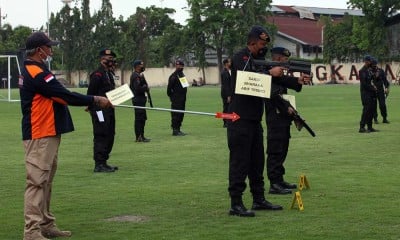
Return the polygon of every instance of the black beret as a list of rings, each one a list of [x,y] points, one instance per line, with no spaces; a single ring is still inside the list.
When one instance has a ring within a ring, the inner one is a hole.
[[[288,49],[281,47],[275,47],[271,49],[271,53],[274,54],[278,54],[282,55],[286,57],[290,57],[291,55],[290,51]]]
[[[365,55],[364,57],[364,61],[372,61],[373,57],[370,55]]]
[[[57,41],[53,41],[49,39],[47,35],[43,32],[34,32],[27,38],[26,43],[26,49],[29,50],[34,49],[41,46],[45,45],[50,47],[53,46],[57,45],[60,43]]]
[[[257,26],[253,26],[248,35],[248,38],[252,38],[255,37],[265,41],[270,42],[270,39],[269,34],[265,28],[261,26],[255,25]]]
[[[116,57],[116,55],[111,49],[107,48],[103,49],[102,49],[99,54],[100,57],[109,55],[115,57]]]
[[[184,66],[184,62],[181,60],[176,60],[175,63],[175,65],[180,65]]]
[[[136,60],[133,62],[133,66],[135,69],[136,66],[143,65],[143,61],[141,60]]]

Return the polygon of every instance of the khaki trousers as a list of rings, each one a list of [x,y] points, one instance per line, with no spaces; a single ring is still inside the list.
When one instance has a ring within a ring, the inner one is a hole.
[[[58,153],[61,137],[59,136],[52,136],[39,139],[29,140],[23,141],[25,152],[26,178],[26,185],[24,199],[24,215],[25,221],[24,236],[31,236],[40,234],[42,228],[46,229],[55,226],[55,218],[50,211],[50,204],[52,188],[52,183],[57,169]]]

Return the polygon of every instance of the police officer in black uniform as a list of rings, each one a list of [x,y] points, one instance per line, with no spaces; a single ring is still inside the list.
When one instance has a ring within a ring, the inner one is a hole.
[[[140,106],[145,107],[147,100],[146,94],[149,90],[148,84],[143,74],[144,70],[145,70],[143,61],[139,60],[135,60],[133,63],[134,70],[130,78],[130,87],[135,97],[132,100],[132,104],[135,106]],[[145,143],[151,141],[144,136],[144,129],[147,118],[146,109],[141,109],[135,108],[135,118],[134,127],[136,138],[136,142],[143,142]]]
[[[115,112],[113,108],[101,108],[97,106],[90,106],[88,109],[91,115],[93,127],[93,139],[94,145],[93,149],[94,153],[93,157],[95,162],[94,172],[104,172],[106,173],[113,172],[118,169],[116,166],[111,166],[106,163],[108,159],[114,143],[115,129]],[[107,48],[100,51],[99,58],[100,56],[100,64],[99,68],[90,74],[90,80],[87,92],[88,95],[93,95],[106,96],[106,92],[114,89],[115,85],[113,72],[116,62],[115,63],[116,54],[110,49]]]
[[[232,90],[231,85],[231,75],[230,71],[231,65],[231,58],[227,58],[223,60],[224,69],[221,72],[221,96],[223,104],[223,113],[227,113],[229,104],[231,101]],[[223,127],[227,127],[227,120],[223,118],[223,123],[224,121]]]
[[[168,82],[167,90],[167,94],[170,99],[171,103],[171,109],[181,110],[185,110],[186,97],[187,93],[187,87],[184,87],[179,79],[185,77],[183,72],[184,66],[184,62],[181,60],[176,60],[175,65],[176,69],[170,76]],[[187,135],[180,130],[184,117],[184,113],[171,112],[171,126],[173,130],[172,135],[175,136],[182,136]]]
[[[373,75],[373,82],[377,89],[377,98],[379,105],[380,112],[383,119],[382,123],[390,123],[387,119],[387,115],[386,98],[389,93],[389,88],[390,84],[386,77],[385,71],[377,66],[378,62],[374,57],[371,62],[371,68]],[[378,124],[378,118],[377,107],[375,107],[374,110],[374,123]]]
[[[285,173],[285,169],[283,165],[287,155],[288,151],[290,135],[290,127],[293,119],[291,114],[294,110],[290,103],[282,98],[282,94],[287,94],[287,86],[282,86],[274,82],[272,85],[271,99],[266,99],[265,105],[266,113],[267,135],[267,173],[270,183],[269,193],[274,194],[290,194],[292,189],[297,188],[296,184],[292,184],[285,181],[283,177]],[[272,61],[287,62],[291,54],[288,49],[281,47],[276,47],[271,49],[272,57]],[[309,75],[302,74],[300,78],[284,76],[289,82],[292,82],[291,89],[300,92],[305,80],[309,81]]]
[[[366,55],[364,58],[364,66],[359,70],[360,84],[360,92],[363,108],[360,122],[360,126],[359,133],[365,133],[376,132],[377,130],[373,128],[372,122],[373,118],[374,110],[376,106],[377,89],[373,82],[373,73],[371,68],[372,56]],[[367,125],[367,129],[365,129],[365,125]]]
[[[249,217],[255,217],[254,212],[247,210],[242,201],[242,195],[246,187],[246,179],[248,176],[250,188],[253,198],[252,210],[283,210],[282,206],[275,205],[266,200],[264,194],[264,179],[263,174],[265,163],[265,159],[263,141],[263,129],[261,123],[264,105],[264,99],[259,97],[246,95],[235,94],[233,90],[231,101],[229,108],[229,112],[236,112],[240,117],[240,119],[228,123],[227,134],[228,145],[230,153],[229,158],[229,185],[228,189],[231,200],[231,207],[229,213],[231,215]],[[253,59],[264,59],[270,39],[269,35],[263,27],[259,26],[254,26],[249,32],[247,40],[247,47],[242,49],[233,56],[232,61],[232,68],[231,72],[232,76],[231,87],[235,90],[237,71],[245,71],[254,72],[256,71]],[[282,75],[283,71],[281,67],[274,67],[268,71],[273,76],[278,77]]]

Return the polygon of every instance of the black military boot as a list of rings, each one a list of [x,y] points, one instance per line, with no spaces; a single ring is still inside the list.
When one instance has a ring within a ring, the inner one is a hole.
[[[136,142],[142,142],[147,143],[145,142],[150,142],[150,139],[146,138],[142,135],[140,135],[136,138]]]
[[[387,124],[390,123],[387,119],[386,117],[382,119],[384,120],[382,122]]]
[[[187,135],[179,130],[181,129],[173,129],[173,131],[172,135],[175,136],[184,136]]]
[[[253,200],[252,210],[283,210],[283,207],[279,205],[275,205],[270,202],[266,200],[264,196],[255,196],[254,195]]]
[[[282,184],[278,183],[271,183],[269,191],[270,194],[291,194],[292,192],[291,190],[283,186]]]
[[[252,211],[247,210],[242,201],[242,198],[240,197],[232,197],[231,200],[231,207],[229,211],[229,215],[244,217],[254,217],[255,215],[256,214]]]
[[[102,164],[96,164],[94,170],[95,173],[108,173],[115,172],[116,168],[115,170],[114,168],[109,166],[105,163],[100,163]]]

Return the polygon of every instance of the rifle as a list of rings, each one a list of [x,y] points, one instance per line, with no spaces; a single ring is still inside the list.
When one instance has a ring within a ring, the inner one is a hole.
[[[298,130],[299,131],[304,127],[310,134],[313,138],[314,137],[316,136],[314,132],[301,116],[300,116],[296,110],[293,116],[293,117],[296,127]]]
[[[261,60],[254,59],[255,66],[257,70],[266,71],[267,71],[274,67],[278,66],[286,68],[289,72],[295,72],[304,73],[310,75],[311,75],[312,71],[311,70],[311,61],[307,60],[290,60],[286,62],[269,61]]]
[[[151,108],[153,108],[153,104],[150,92],[150,90],[146,90],[147,95],[149,102]]]
[[[289,105],[294,111],[293,115],[292,115],[295,125],[299,132],[303,127],[310,133],[310,134],[313,138],[314,137],[316,136],[314,131],[311,128],[300,115],[297,111],[291,104],[288,100],[286,100],[281,97],[281,100],[287,102]]]

